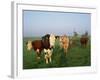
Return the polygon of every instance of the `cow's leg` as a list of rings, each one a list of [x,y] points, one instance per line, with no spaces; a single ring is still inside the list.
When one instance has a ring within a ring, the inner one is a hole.
[[[64,52],[66,56],[67,53],[67,45],[64,45]]]
[[[47,65],[48,63],[48,59],[47,54],[45,54],[45,59]]]
[[[68,49],[64,48],[64,52],[65,56],[67,54],[67,50]]]
[[[51,64],[52,58],[51,59],[52,54],[52,50],[49,54],[49,60]]]
[[[49,60],[51,64],[52,59],[51,61],[51,57],[49,57]]]
[[[48,58],[46,58],[46,64],[48,64]]]
[[[65,46],[65,52],[67,53],[69,45],[69,44],[68,42]]]
[[[36,50],[37,54],[37,59],[40,59],[40,53],[39,49]]]
[[[85,47],[87,47],[87,41],[85,41]]]
[[[37,59],[40,59],[40,55],[41,54],[37,53]]]

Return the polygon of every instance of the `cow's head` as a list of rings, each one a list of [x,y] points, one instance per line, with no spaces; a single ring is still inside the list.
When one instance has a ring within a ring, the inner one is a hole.
[[[44,49],[45,56],[46,54],[48,57],[52,55],[53,50],[51,49]]]
[[[31,42],[30,40],[26,42],[27,47],[27,51],[28,49],[30,51],[32,48],[32,40]]]
[[[67,35],[64,35],[60,37],[60,41],[63,43],[64,43],[68,42],[69,44],[69,39]]]

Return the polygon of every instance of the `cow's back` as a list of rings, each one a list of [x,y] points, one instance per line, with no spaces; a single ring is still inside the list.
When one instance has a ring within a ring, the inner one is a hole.
[[[36,40],[32,42],[32,46],[34,50],[40,49],[41,51],[43,48],[42,41],[40,40]]]

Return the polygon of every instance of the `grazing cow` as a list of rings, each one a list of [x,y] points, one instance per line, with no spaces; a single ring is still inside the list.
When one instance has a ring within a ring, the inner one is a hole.
[[[85,48],[88,42],[88,36],[84,35],[82,35],[82,37],[80,39],[81,46],[85,46]]]
[[[67,52],[67,50],[69,46],[69,38],[65,35],[63,36],[61,36],[60,39],[60,45],[62,49],[63,47],[64,51],[65,55]]]
[[[52,54],[52,50],[50,49],[44,49],[45,55],[44,57],[45,59],[47,65],[50,61],[51,64],[52,59],[51,58]]]
[[[36,51],[37,55],[37,58],[40,59],[41,51],[44,49],[49,49],[50,48],[50,44],[48,40],[46,39],[42,40],[38,40],[30,41],[27,42],[27,50],[35,49],[33,50]]]
[[[49,40],[50,44],[50,48],[54,48],[55,42],[55,38],[56,40],[55,35],[51,34],[50,35]]]

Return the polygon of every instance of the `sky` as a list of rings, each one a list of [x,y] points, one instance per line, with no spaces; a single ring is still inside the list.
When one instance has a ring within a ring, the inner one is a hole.
[[[44,36],[46,34],[64,35],[65,34],[69,36],[72,36],[74,31],[75,31],[79,34],[81,35],[85,33],[87,30],[90,35],[91,31],[91,14],[87,13],[81,13],[71,12],[73,13],[69,12],[70,13],[66,12],[59,12],[43,11],[34,11],[24,10],[23,13],[23,33],[24,37],[29,37],[40,36]]]

